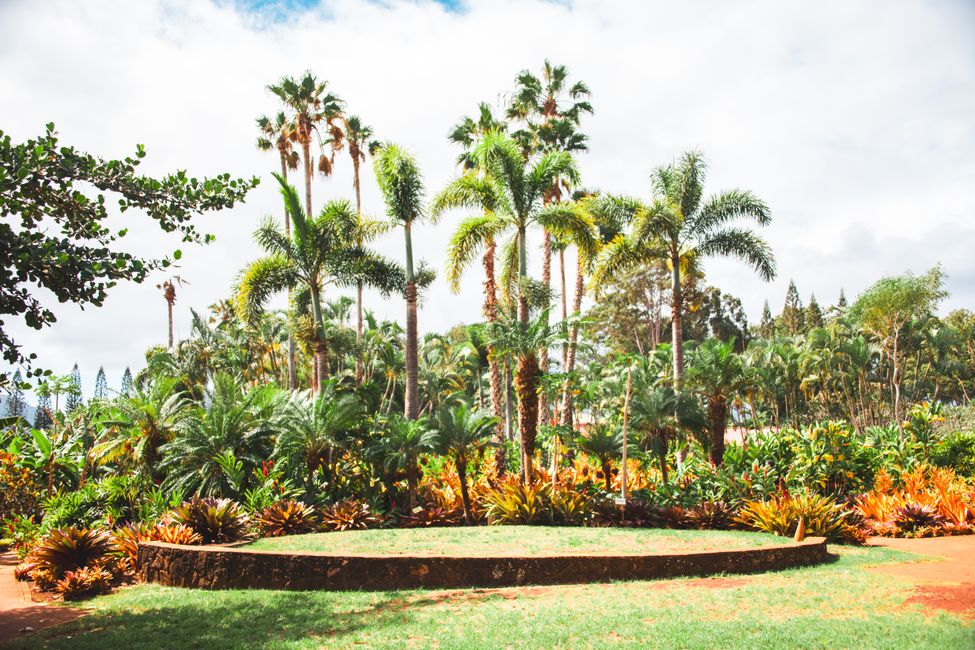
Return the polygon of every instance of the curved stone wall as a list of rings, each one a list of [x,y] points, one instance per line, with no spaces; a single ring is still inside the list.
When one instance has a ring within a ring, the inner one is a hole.
[[[157,542],[139,544],[139,563],[142,580],[164,585],[207,589],[370,590],[519,586],[529,584],[566,584],[708,575],[720,573],[750,573],[818,564],[827,560],[827,546],[824,538],[809,538],[799,543],[721,551],[651,555],[545,556],[532,557],[384,556],[341,556],[318,553],[301,554],[211,546],[183,546]]]

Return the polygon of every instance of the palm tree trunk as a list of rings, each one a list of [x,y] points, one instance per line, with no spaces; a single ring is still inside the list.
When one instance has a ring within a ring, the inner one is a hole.
[[[174,344],[173,325],[173,305],[172,301],[167,300],[168,316],[168,349],[172,349]]]
[[[488,346],[488,352],[490,397],[492,413],[499,421],[495,429],[495,435],[498,445],[495,454],[495,462],[500,474],[505,474],[504,437],[505,415],[503,411],[501,374],[498,361],[495,356],[493,346]],[[497,319],[497,302],[495,272],[494,268],[496,244],[492,237],[486,243],[486,249],[482,261],[485,274],[484,291],[485,291],[484,310],[485,321],[489,324],[494,324]]]
[[[564,250],[560,248],[559,255],[560,281],[561,287],[561,316],[563,323],[567,318],[567,306],[566,285],[565,262]],[[567,350],[568,346],[565,342],[562,347],[562,369],[564,373],[567,364]]]
[[[405,415],[407,419],[415,420],[418,416],[418,344],[417,321],[417,293],[413,265],[411,226],[410,222],[404,225],[406,248],[406,275],[407,279],[406,290],[406,348],[405,352],[406,374]]]
[[[527,255],[526,228],[522,226],[518,229],[519,279],[522,282],[527,276]],[[518,297],[518,321],[523,326],[527,326],[529,321],[529,311],[527,299],[519,286]]]
[[[325,337],[325,329],[323,316],[320,303],[320,298],[317,287],[311,286],[311,295],[313,314],[316,324],[316,337],[315,360],[313,364],[313,371],[317,380],[315,388],[316,392],[321,392],[328,376],[327,343]]]
[[[357,343],[361,345],[363,337],[363,282],[357,282],[357,312],[356,335]],[[363,373],[362,352],[360,348],[356,356],[355,376],[356,386],[362,385],[363,380]]]
[[[552,239],[551,234],[547,229],[544,231],[543,250],[542,279],[542,283],[546,289],[551,289]],[[548,419],[548,397],[543,391],[538,397],[538,426],[540,427],[546,423]],[[541,373],[547,373],[549,369],[549,353],[547,345],[539,350],[539,368]],[[548,317],[546,314],[545,318],[547,322]]]
[[[675,391],[679,390],[683,374],[683,348],[682,325],[683,294],[681,285],[680,266],[680,259],[675,254],[672,258],[672,299],[671,304],[672,314],[673,384]]]
[[[312,177],[313,175],[311,166],[310,143],[310,132],[302,140],[302,145],[305,179],[305,188],[306,214],[309,220],[312,218]]]
[[[727,405],[725,396],[721,395],[711,395],[708,400],[708,416],[710,423],[710,460],[717,467],[722,466],[725,447],[725,433],[727,410]]]
[[[463,458],[457,457],[456,463],[459,481],[465,520],[469,524],[473,524],[474,522],[467,482],[467,473],[466,462]]]
[[[567,348],[564,372],[570,374],[574,371],[579,330],[578,325],[574,323],[570,328],[569,341]],[[567,379],[563,388],[561,414],[561,425],[573,426],[573,416],[569,380]],[[573,309],[573,316],[580,314],[584,288],[584,268],[581,259],[577,263],[577,269]]]
[[[537,394],[538,368],[538,356],[533,352],[519,355],[518,363],[515,376],[515,386],[518,398],[519,427],[521,435],[522,481],[527,484],[531,482],[533,473],[531,468],[536,442],[538,417],[538,398]]]

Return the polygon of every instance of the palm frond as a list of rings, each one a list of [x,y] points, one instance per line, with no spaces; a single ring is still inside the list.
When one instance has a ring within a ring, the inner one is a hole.
[[[762,278],[767,281],[773,279],[776,274],[776,263],[770,246],[763,238],[751,231],[740,228],[728,228],[709,233],[706,238],[697,245],[696,252],[702,256],[716,255],[734,257],[741,259],[752,265]]]
[[[453,292],[459,292],[460,279],[465,269],[473,262],[490,240],[495,239],[506,229],[512,225],[510,221],[490,212],[484,214],[468,217],[461,222],[451,238],[448,248],[446,271],[448,282]]]

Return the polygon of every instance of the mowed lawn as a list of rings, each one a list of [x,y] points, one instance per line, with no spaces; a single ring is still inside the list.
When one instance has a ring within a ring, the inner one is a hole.
[[[94,611],[90,616],[15,643],[12,647],[91,648],[316,648],[324,647],[439,648],[655,647],[660,648],[975,648],[973,622],[911,602],[913,582],[906,578],[882,573],[872,567],[898,561],[928,559],[879,548],[832,547],[834,561],[823,566],[754,575],[546,587],[376,592],[199,591],[140,584],[85,604]]]
[[[483,526],[459,529],[451,528],[398,529],[335,532],[262,539],[247,547],[252,549],[295,552],[320,552],[338,554],[397,555],[508,556],[533,556],[553,554],[577,555],[598,554],[645,554],[720,550],[790,543],[788,539],[771,535],[750,532],[572,527],[521,526]]]

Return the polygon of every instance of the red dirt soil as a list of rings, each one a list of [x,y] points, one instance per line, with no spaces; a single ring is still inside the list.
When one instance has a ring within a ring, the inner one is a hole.
[[[76,619],[85,614],[87,610],[31,601],[30,593],[27,583],[16,581],[12,572],[18,561],[12,552],[0,553],[0,642],[21,637],[41,629]]]
[[[887,547],[896,550],[938,558],[934,561],[905,562],[876,567],[877,571],[908,578],[918,582],[914,595],[907,600],[906,604],[919,604],[927,608],[951,612],[975,620],[975,535],[917,539],[883,538],[873,538],[868,541],[870,545]]]

